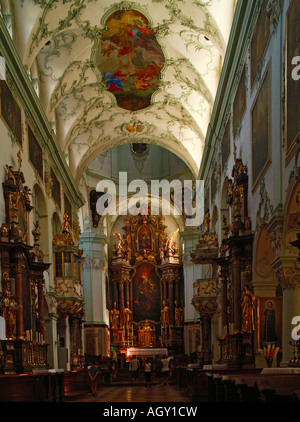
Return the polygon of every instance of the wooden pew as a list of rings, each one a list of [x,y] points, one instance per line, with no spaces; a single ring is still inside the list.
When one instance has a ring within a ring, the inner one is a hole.
[[[223,365],[219,367],[216,365],[212,367],[216,369],[206,369],[206,367],[200,368],[186,368],[186,386],[189,398],[191,401],[208,402],[216,402],[217,398],[216,396],[218,393],[218,399],[220,399],[220,394],[223,394],[222,389],[223,388],[219,383],[221,375],[226,375],[240,373],[252,373],[256,374],[260,373],[261,369],[251,368],[239,369],[229,368]]]
[[[89,377],[87,368],[82,370],[65,372],[64,377],[64,392],[65,400],[71,400],[77,398],[82,397],[86,395],[90,392],[90,384]]]
[[[0,375],[0,402],[43,402],[64,401],[63,381],[64,373],[53,373],[46,371],[43,372],[24,374]]]
[[[286,374],[278,375],[272,374],[268,375],[263,373],[256,381],[256,387],[260,394],[260,401],[265,402],[294,402],[294,393],[300,389],[300,374]]]
[[[206,370],[205,375],[206,379],[207,401],[210,402],[225,402],[240,401],[239,391],[236,388],[232,380],[232,377],[241,377],[245,375],[248,375],[256,377],[261,372],[261,368],[226,368],[218,370],[217,369],[211,370]]]
[[[225,401],[256,402],[294,402],[299,400],[300,380],[300,375],[292,374],[232,374],[222,378],[223,387],[226,392],[223,397]],[[219,394],[217,400],[223,398]]]

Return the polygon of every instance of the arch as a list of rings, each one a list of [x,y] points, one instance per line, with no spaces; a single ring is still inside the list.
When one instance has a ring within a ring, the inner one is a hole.
[[[275,287],[276,281],[275,273],[271,263],[274,261],[274,252],[271,244],[271,240],[268,232],[264,224],[260,229],[255,238],[254,250],[253,257],[253,282],[254,286],[264,285],[270,285]]]
[[[179,157],[187,165],[191,172],[194,178],[196,179],[198,175],[198,166],[192,153],[181,144],[178,140],[174,139],[170,139],[170,134],[166,133],[161,138],[157,138],[153,136],[146,140],[144,138],[142,142],[160,146],[168,150]],[[133,143],[136,139],[128,137],[123,139],[110,139],[105,142],[101,142],[101,138],[97,144],[94,149],[90,148],[81,156],[79,162],[74,164],[75,170],[75,174],[73,174],[75,181],[79,182],[80,178],[81,178],[84,171],[96,157],[100,155],[109,149],[118,146],[125,144],[129,144]],[[198,148],[202,148],[201,144]]]

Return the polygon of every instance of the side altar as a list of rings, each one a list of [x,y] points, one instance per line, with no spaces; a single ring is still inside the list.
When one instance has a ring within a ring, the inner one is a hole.
[[[165,231],[164,218],[161,214],[157,216],[140,214],[136,216],[127,215],[125,219],[124,234],[114,233],[118,241],[114,246],[112,261],[110,268],[112,276],[110,282],[111,301],[110,318],[111,340],[115,346],[135,346],[141,348],[148,347],[152,348],[167,347],[183,347],[183,312],[184,294],[182,274],[182,265],[180,261],[178,248],[176,240],[179,228],[169,237]]]
[[[5,212],[5,220],[0,229],[1,283],[0,299],[3,328],[2,338],[0,342],[0,374],[30,373],[35,370],[48,368],[47,357],[47,345],[45,341],[44,298],[43,292],[44,286],[44,273],[51,265],[44,262],[44,256],[39,246],[40,232],[39,221],[34,222],[32,233],[35,244],[29,245],[29,214],[33,208],[31,204],[31,190],[27,185],[21,168],[22,164],[21,151],[18,152],[18,169],[6,164],[7,176],[3,185]]]

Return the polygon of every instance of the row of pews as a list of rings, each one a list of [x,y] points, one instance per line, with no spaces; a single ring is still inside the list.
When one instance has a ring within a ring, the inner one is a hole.
[[[0,375],[0,402],[62,402],[72,400],[87,395],[90,391],[90,385],[87,368],[76,371],[53,370],[35,371],[24,374],[14,374]]]
[[[0,402],[59,402],[64,401],[64,371],[58,370],[51,370],[47,371],[35,371],[25,374],[14,374],[0,375]]]
[[[229,368],[225,365],[207,365],[202,368],[179,368],[176,375],[178,387],[186,390],[190,401],[195,402],[241,402],[300,402],[300,368],[267,368],[263,369],[255,368]]]

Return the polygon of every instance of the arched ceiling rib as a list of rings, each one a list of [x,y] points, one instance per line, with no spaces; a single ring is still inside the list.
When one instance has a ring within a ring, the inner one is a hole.
[[[218,84],[222,64],[233,18],[235,0],[142,0],[138,3],[125,1],[115,2],[108,0],[16,0],[13,7],[14,35],[19,53],[28,72],[34,66],[38,67],[40,99],[49,121],[55,121],[58,140],[68,162],[73,159],[73,168],[78,169],[74,177],[79,178],[86,164],[90,162],[96,153],[101,153],[111,147],[128,142],[148,142],[163,146],[180,156],[196,176],[200,165],[205,137]],[[110,14],[117,11],[134,10],[144,15],[149,22],[149,31],[154,31],[156,40],[163,52],[165,61],[158,85],[147,108],[133,111],[119,107],[114,94],[109,92],[103,77],[97,68],[95,57]]]

